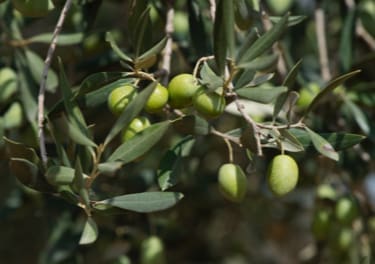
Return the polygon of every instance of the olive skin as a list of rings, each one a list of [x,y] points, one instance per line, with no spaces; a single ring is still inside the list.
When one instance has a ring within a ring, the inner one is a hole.
[[[227,163],[222,165],[219,169],[218,175],[218,179],[219,189],[224,196],[224,197],[233,202],[241,202],[244,198],[246,194],[247,190],[247,179],[242,169],[237,164]]]
[[[115,115],[118,116],[122,113],[128,104],[134,99],[137,94],[137,93],[136,89],[132,86],[128,85],[126,85],[118,87],[111,91],[108,97],[107,102],[109,110]]]
[[[147,102],[146,101],[145,110],[149,113],[156,113],[161,111],[164,107],[167,104],[169,95],[168,90],[167,88],[162,85],[158,83],[153,92],[150,96]]]
[[[281,154],[274,157],[269,166],[267,178],[269,187],[273,194],[277,196],[282,196],[288,193],[294,189],[297,184],[299,175],[299,171],[298,166],[294,159],[287,155]]]
[[[194,95],[200,87],[197,79],[191,74],[184,73],[177,75],[173,78],[171,80],[168,85],[169,97],[169,102],[172,107],[177,109],[181,109],[192,105],[192,99]]]
[[[219,116],[224,112],[226,104],[225,99],[224,97],[218,94],[213,92],[209,93],[205,91],[204,87],[201,87],[196,93],[193,98],[193,104],[198,113],[207,118],[215,118]]]

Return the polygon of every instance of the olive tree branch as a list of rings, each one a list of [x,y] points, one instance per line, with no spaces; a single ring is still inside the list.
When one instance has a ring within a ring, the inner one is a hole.
[[[165,73],[163,77],[163,81],[162,82],[164,85],[167,84],[169,78],[171,63],[172,54],[173,50],[173,45],[172,34],[174,31],[174,27],[173,23],[174,17],[174,9],[172,3],[169,1],[167,1],[167,11],[166,20],[165,31],[167,38],[166,46],[165,46],[163,54],[162,69]]]
[[[46,165],[48,160],[45,142],[45,137],[43,127],[44,129],[44,105],[45,97],[46,83],[48,75],[48,70],[49,70],[53,55],[56,49],[58,36],[62,29],[63,24],[67,14],[71,6],[73,0],[67,0],[64,5],[57,23],[54,30],[50,45],[48,51],[47,56],[44,62],[44,67],[41,80],[38,97],[38,130],[40,150],[42,160],[44,165]]]
[[[328,53],[326,37],[325,26],[325,16],[324,11],[319,5],[315,10],[314,14],[315,18],[316,28],[316,34],[317,38],[319,55],[319,59],[321,67],[321,73],[323,80],[327,82],[331,79],[331,73],[329,68]]]

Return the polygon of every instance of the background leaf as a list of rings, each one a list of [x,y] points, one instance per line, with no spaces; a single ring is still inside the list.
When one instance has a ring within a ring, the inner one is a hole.
[[[240,97],[248,99],[252,101],[253,101],[266,104],[269,103],[273,102],[279,95],[286,91],[287,91],[287,87],[282,86],[276,87],[265,87],[261,86],[263,87],[247,88],[241,88],[236,90],[236,92]]]

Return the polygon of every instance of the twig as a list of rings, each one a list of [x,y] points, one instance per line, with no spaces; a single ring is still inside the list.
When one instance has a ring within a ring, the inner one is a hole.
[[[222,138],[232,142],[240,146],[242,146],[242,145],[239,139],[236,137],[223,133],[213,128],[211,128],[210,133],[214,135],[218,136]]]
[[[44,127],[44,105],[45,97],[46,83],[48,75],[48,70],[49,70],[53,55],[57,45],[57,40],[58,36],[61,31],[64,21],[73,1],[71,0],[67,0],[60,14],[58,21],[54,30],[51,42],[48,51],[47,56],[44,62],[44,67],[42,75],[42,79],[40,85],[38,97],[38,128],[40,151],[42,160],[45,166],[48,160],[45,142],[45,137],[43,129]]]
[[[279,56],[279,58],[277,64],[277,70],[281,76],[282,77],[284,78],[286,76],[287,72],[287,68],[285,60],[283,54],[282,50],[283,50],[281,45],[279,41],[275,43],[272,48],[274,53],[278,54]],[[271,29],[272,25],[272,24],[268,16],[265,12],[262,12],[262,22],[264,27],[266,31],[269,31]]]
[[[210,12],[211,20],[214,21],[215,21],[216,7],[216,0],[209,0],[210,6]]]
[[[329,81],[331,79],[331,75],[329,67],[328,54],[326,38],[325,25],[325,18],[324,11],[321,7],[317,7],[314,14],[315,16],[316,29],[316,33],[318,44],[319,59],[321,67],[321,73],[322,77],[325,82]]]
[[[168,7],[166,19],[165,32],[167,37],[167,41],[166,45],[164,49],[162,65],[162,68],[165,72],[162,83],[165,85],[167,84],[170,72],[171,62],[172,53],[173,45],[172,34],[174,31],[174,27],[173,23],[174,17],[174,9],[172,4],[168,1],[167,3]]]
[[[364,40],[367,45],[372,49],[370,50],[375,50],[375,40],[366,30],[363,26],[362,22],[358,19],[356,23],[356,34]]]

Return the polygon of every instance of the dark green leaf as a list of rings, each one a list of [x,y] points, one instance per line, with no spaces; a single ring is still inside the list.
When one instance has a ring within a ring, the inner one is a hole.
[[[153,91],[156,86],[157,82],[152,82],[154,83],[149,84],[143,91],[136,96],[134,100],[133,99],[119,117],[114,125],[108,134],[105,140],[104,145],[107,145],[122,129],[126,128],[135,117],[140,113],[147,101],[149,97]]]
[[[165,133],[170,125],[170,121],[166,121],[158,123],[152,125],[141,132],[137,134],[132,138],[126,141],[117,148],[108,159],[107,162],[121,161],[125,163],[132,161],[137,158],[143,155],[157,143]]]
[[[302,59],[300,59],[291,69],[285,78],[283,82],[283,86],[285,86],[289,88],[287,89],[292,89],[296,80],[300,67],[302,64]]]
[[[96,224],[94,220],[89,216],[87,219],[87,220],[83,229],[79,243],[81,245],[86,245],[94,243],[97,239],[98,235],[98,229]]]
[[[279,22],[262,36],[253,43],[249,49],[245,52],[243,56],[239,58],[238,63],[239,64],[241,64],[249,62],[253,60],[264,53],[267,50],[272,47],[273,44],[281,37],[283,33],[286,28],[288,19],[288,15],[285,15]]]
[[[267,55],[261,56],[249,62],[247,62],[237,65],[238,68],[241,68],[256,71],[263,71],[268,70],[276,65],[278,59],[278,55],[276,54],[270,54],[272,55]]]
[[[119,58],[125,61],[126,62],[132,62],[133,60],[122,51],[118,46],[115,40],[110,32],[107,32],[106,35],[106,41],[109,42],[110,45],[113,50]]]
[[[142,68],[143,64],[154,57],[155,57],[161,53],[161,52],[164,48],[167,42],[168,38],[166,37],[164,37],[164,38],[157,43],[157,44],[147,51],[135,59],[135,68]]]
[[[138,193],[118,196],[94,203],[93,206],[98,210],[108,210],[114,207],[137,212],[144,213],[148,213],[167,209],[173,206],[180,200],[183,198],[183,194],[174,192],[145,192],[143,193]]]
[[[334,148],[334,149],[338,151],[346,149],[351,147],[359,143],[366,138],[365,136],[361,135],[346,133],[341,132],[339,133],[323,133],[319,135],[329,142]],[[297,139],[302,144],[304,148],[312,147],[312,143],[309,135],[305,130],[301,129],[297,129],[293,128],[294,129],[289,129],[289,132],[294,135]]]
[[[84,175],[82,169],[81,162],[79,157],[77,157],[75,168],[74,177],[72,184],[72,186],[79,194],[86,207],[86,208],[90,208],[90,199],[89,195],[88,190],[86,187]]]
[[[25,52],[26,58],[28,62],[29,66],[29,70],[37,84],[40,84],[42,77],[44,66],[44,61],[39,55],[28,49],[26,49]],[[55,72],[50,68],[48,71],[46,86],[47,91],[54,92],[56,91],[56,88],[58,84],[58,78]]]
[[[327,157],[336,161],[340,160],[339,159],[339,155],[338,154],[329,142],[321,136],[313,131],[307,127],[305,127],[305,129],[308,133],[313,144],[316,150],[323,155]]]
[[[217,89],[218,88],[223,86],[224,81],[222,77],[216,75],[216,74],[210,67],[205,61],[200,71],[200,79],[202,84],[206,86],[209,91],[213,91]]]
[[[196,0],[187,1],[188,6],[189,20],[189,29],[191,38],[191,42],[194,49],[198,56],[201,57],[207,54],[209,50],[208,43],[209,43],[207,35],[205,29],[204,16],[201,8]]]
[[[23,184],[26,186],[41,192],[53,192],[54,190],[52,186],[47,183],[42,173],[36,164],[33,163],[26,159],[20,158],[11,158],[9,163],[11,173]]]
[[[61,46],[66,45],[70,45],[79,44],[82,42],[83,38],[83,33],[67,33],[63,34],[59,34],[58,38],[57,39],[57,45]],[[43,34],[35,35],[27,40],[33,43],[37,42],[41,43],[50,44],[52,39],[53,33],[41,33]]]
[[[235,41],[234,32],[234,6],[232,0],[217,0],[217,6],[214,25],[214,41],[213,45],[216,64],[217,64],[220,74],[223,75],[226,63],[227,55],[232,58],[234,51],[234,39]]]
[[[362,109],[357,106],[357,105],[347,98],[345,98],[344,103],[345,101],[345,106],[347,106],[351,113],[357,124],[366,135],[368,135],[370,132],[370,126],[369,121]]]
[[[346,71],[350,70],[352,64],[353,54],[353,37],[355,33],[356,13],[356,12],[355,8],[350,8],[348,9],[348,13],[345,18],[345,19],[341,33],[341,36],[339,50],[339,55],[341,62],[342,67],[344,71]]]
[[[252,28],[247,35],[241,46],[239,47],[238,52],[236,57],[236,61],[239,62],[240,60],[244,55],[257,39],[258,38],[257,31],[254,29],[256,28]]]
[[[150,23],[150,17],[149,15],[150,9],[148,6],[138,18],[137,22],[135,25],[135,57],[137,58],[141,52],[144,46],[146,46],[145,40],[147,40],[146,35],[146,30]]]
[[[280,94],[286,91],[287,91],[287,87],[283,86],[278,86],[280,87],[264,87],[244,88],[237,89],[236,92],[239,96],[250,100],[253,101],[266,104],[269,103],[273,102]]]
[[[195,138],[191,136],[187,136],[179,142],[171,149],[166,152],[162,159],[157,173],[158,181],[159,186],[163,191],[173,186],[177,183],[179,175],[182,170],[181,162],[183,157],[187,156],[190,152],[195,142]]]
[[[67,185],[72,184],[75,177],[75,171],[73,168],[62,166],[52,166],[47,169],[46,174],[47,175],[45,175],[48,182],[53,185]]]
[[[303,115],[301,119],[305,118],[318,104],[325,96],[331,92],[337,87],[347,80],[360,72],[361,72],[361,70],[357,70],[340,76],[333,80],[328,83],[326,87],[319,92],[315,97]]]
[[[67,127],[67,131],[69,136],[75,143],[80,144],[86,146],[92,147],[96,147],[97,145],[88,137],[83,133],[82,133],[80,129],[67,120],[66,121]]]

